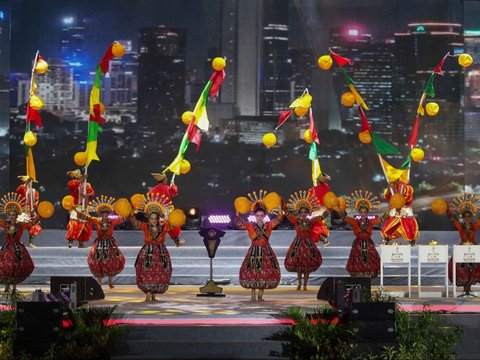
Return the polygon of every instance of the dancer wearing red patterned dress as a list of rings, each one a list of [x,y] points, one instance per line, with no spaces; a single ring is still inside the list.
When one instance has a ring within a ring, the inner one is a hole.
[[[459,233],[461,241],[460,245],[475,245],[475,233],[480,227],[480,219],[477,218],[480,202],[476,194],[465,193],[453,199],[450,205],[447,209],[448,218]],[[472,263],[456,263],[456,286],[464,286],[464,295],[470,295],[472,285],[480,281],[480,264]],[[450,283],[453,281],[453,260],[451,256],[448,266]],[[459,221],[460,217],[463,221]],[[454,212],[451,211],[453,207]]]
[[[382,228],[381,233],[384,240],[385,244],[389,244],[392,239],[396,244],[396,239],[402,238],[408,242],[413,246],[419,235],[418,224],[414,216],[411,206],[414,191],[413,187],[406,182],[398,180],[389,185],[389,189],[385,192],[385,199],[389,202],[394,194],[399,194],[403,196],[405,200],[405,205],[399,209],[393,208],[390,209],[388,216]]]
[[[114,213],[114,205],[115,199],[111,197],[101,196],[93,200],[89,205],[96,213],[100,215],[100,218],[91,216],[81,216],[94,225],[97,231],[97,237],[94,241],[90,250],[87,260],[90,270],[101,285],[104,277],[108,277],[109,288],[113,288],[113,277],[119,274],[124,268],[125,262],[125,258],[118,246],[116,241],[113,236],[115,226],[125,221],[123,217],[117,217],[113,219],[108,218],[110,214]]]
[[[352,226],[355,237],[346,267],[352,277],[362,277],[373,278],[377,277],[380,270],[380,257],[371,238],[373,226],[380,224],[384,218],[369,215],[370,210],[380,207],[380,201],[371,193],[367,191],[363,192],[361,190],[353,192],[347,200],[347,208],[358,211],[358,215],[352,218],[345,215],[345,221]]]
[[[178,232],[171,227],[167,221],[168,215],[173,209],[173,205],[169,199],[164,196],[159,198],[155,196],[147,195],[145,203],[142,210],[148,217],[148,222],[138,221],[133,215],[131,218],[132,223],[139,229],[143,231],[145,236],[145,243],[138,255],[135,263],[136,277],[136,284],[146,295],[146,302],[155,301],[155,294],[162,294],[166,292],[169,286],[172,273],[172,266],[170,256],[165,244],[165,239],[167,232],[178,247],[184,245],[184,240],[178,238]]]
[[[307,290],[307,285],[310,273],[315,271],[321,266],[322,260],[321,254],[316,244],[312,238],[312,228],[319,222],[324,223],[324,215],[328,214],[325,208],[318,205],[317,200],[312,192],[300,191],[291,195],[288,203],[286,215],[288,219],[294,226],[296,231],[296,235],[286,254],[284,266],[288,272],[297,272],[298,281],[297,290],[301,290],[302,286],[302,276],[303,278],[303,290]],[[324,227],[326,230],[323,235],[328,237],[328,228]],[[312,212],[315,216],[309,219]]]
[[[236,223],[237,227],[248,231],[248,235],[252,242],[248,250],[240,269],[239,277],[240,285],[245,288],[251,289],[251,301],[264,301],[263,297],[264,289],[272,289],[278,287],[280,280],[280,267],[276,256],[269,243],[269,239],[273,229],[283,220],[283,213],[280,209],[279,215],[275,218],[267,223],[263,222],[267,213],[266,206],[263,202],[266,192],[260,190],[258,198],[254,191],[254,199],[251,207],[252,213],[255,217],[255,222],[251,223],[243,220],[237,211]],[[259,290],[257,296],[256,290]],[[278,206],[282,203],[279,201]]]
[[[67,231],[66,238],[68,242],[68,247],[71,248],[73,244],[73,241],[78,241],[78,247],[81,248],[85,247],[84,243],[90,240],[92,233],[92,225],[88,221],[77,218],[77,209],[84,209],[88,202],[94,195],[94,190],[90,183],[86,182],[86,175],[82,175],[81,171],[78,169],[76,170],[67,172],[67,175],[72,179],[67,182],[70,194],[74,199],[74,204],[75,208],[70,212],[70,219],[67,225]]]
[[[3,228],[6,240],[6,244],[0,249],[0,282],[6,285],[6,292],[10,290],[12,284],[14,292],[16,289],[16,284],[20,283],[30,276],[34,269],[34,264],[27,250],[21,241],[23,231],[27,229],[38,220],[31,219],[28,214],[22,212],[25,206],[24,199],[15,193],[8,193],[1,198],[0,203],[0,212],[6,215],[6,220],[0,220],[0,227]]]
[[[16,188],[16,193],[25,199],[26,208],[28,212],[36,211],[39,201],[39,192],[32,187],[32,178],[26,176],[17,176],[23,183]],[[28,247],[34,248],[36,247],[33,242],[36,236],[40,234],[42,230],[41,225],[39,220],[37,223],[33,225],[28,229],[29,235],[29,240]]]

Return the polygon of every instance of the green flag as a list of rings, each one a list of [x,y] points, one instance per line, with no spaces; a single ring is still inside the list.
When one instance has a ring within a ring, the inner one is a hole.
[[[372,132],[371,131],[371,136],[377,153],[378,153],[382,155],[397,154],[401,154],[401,152],[393,145],[382,139]]]
[[[318,158],[318,154],[316,144],[315,142],[312,142],[309,153],[309,159],[313,161]]]
[[[424,93],[430,97],[435,97],[435,92],[433,82],[435,75],[436,74],[432,74],[426,85],[425,90],[424,88]]]

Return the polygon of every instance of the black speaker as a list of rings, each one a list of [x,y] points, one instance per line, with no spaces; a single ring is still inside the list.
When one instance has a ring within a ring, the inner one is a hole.
[[[16,312],[16,328],[15,351],[17,355],[23,353],[35,356],[43,356],[49,349],[51,345],[60,339],[61,328],[63,315],[60,303],[36,302],[18,302]]]
[[[362,277],[328,277],[322,284],[318,292],[317,297],[318,300],[324,300],[328,301],[330,305],[340,308],[346,308],[350,303],[354,302],[356,303],[369,301],[371,297],[371,279]]]
[[[374,302],[372,303],[352,303],[349,315],[349,328],[357,337],[359,341],[385,341],[390,342],[394,340],[396,336],[395,309],[395,303],[391,302]]]
[[[76,277],[66,276],[65,277],[59,276],[54,276],[50,278],[50,292],[58,297],[61,292],[66,293],[70,298],[71,287],[72,283],[76,282],[77,290],[77,298],[75,299],[77,304],[80,305],[89,301],[90,300],[100,300],[105,298],[103,290],[97,280],[92,277],[80,276]]]

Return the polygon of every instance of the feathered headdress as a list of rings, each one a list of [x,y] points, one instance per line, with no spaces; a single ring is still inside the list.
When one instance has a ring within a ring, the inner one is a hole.
[[[107,212],[114,212],[114,208],[115,198],[106,196],[102,195],[98,197],[89,202],[89,207],[98,214],[99,214],[106,211]]]
[[[359,190],[355,190],[355,191],[351,193],[350,197],[347,198],[346,203],[348,209],[359,211],[359,209],[363,207],[368,209],[369,211],[373,209],[380,209],[380,202],[377,197],[372,193],[368,191]]]
[[[480,201],[479,197],[475,194],[468,193],[464,193],[456,197],[451,201],[450,206],[461,218],[466,212],[470,212],[473,216],[477,216],[479,207],[480,205]]]
[[[317,201],[317,199],[314,193],[302,190],[296,192],[290,196],[288,203],[288,210],[293,213],[297,213],[301,208],[307,208],[308,212],[312,212],[318,210],[320,206]]]
[[[260,189],[258,192],[254,191],[252,193],[248,193],[247,196],[251,203],[250,207],[251,211],[255,211],[258,209],[262,209],[266,212],[267,211],[267,207],[264,201],[264,199],[267,195],[267,191],[265,190]]]
[[[25,206],[25,198],[22,197],[16,193],[12,192],[8,192],[10,193],[4,194],[0,200],[0,212],[2,212],[7,215],[10,211],[14,211],[18,214],[20,214]]]
[[[149,217],[152,213],[156,213],[163,217],[168,218],[169,213],[174,210],[174,206],[170,199],[166,196],[153,193],[154,194],[147,194],[145,197],[145,202],[139,210],[145,212]]]

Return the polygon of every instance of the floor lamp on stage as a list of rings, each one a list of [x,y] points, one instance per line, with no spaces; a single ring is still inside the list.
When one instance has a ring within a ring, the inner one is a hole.
[[[221,237],[225,236],[225,232],[218,229],[212,228],[205,228],[199,231],[199,233],[203,238],[204,243],[206,247],[208,255],[210,259],[210,278],[206,285],[200,288],[200,294],[196,294],[199,296],[224,297],[226,295],[222,294],[223,288],[219,287],[213,280],[213,259],[215,256],[216,251],[221,241]]]

